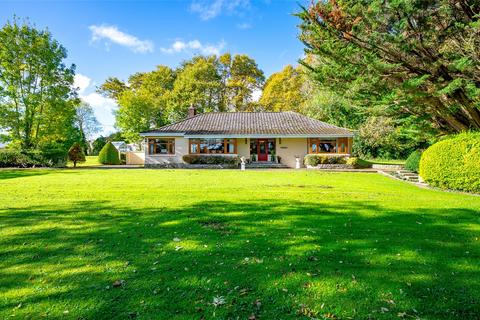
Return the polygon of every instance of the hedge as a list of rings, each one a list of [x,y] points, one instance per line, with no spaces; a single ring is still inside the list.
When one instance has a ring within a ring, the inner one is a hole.
[[[475,133],[462,133],[437,143],[428,148],[422,155],[420,162],[420,176],[430,185],[446,189],[458,190],[470,192],[480,192],[480,132]]]
[[[60,149],[32,150],[21,150],[8,149],[4,150],[0,150],[0,167],[15,167],[19,168],[38,167],[65,167],[67,162],[67,152]]]
[[[314,167],[320,164],[346,164],[346,158],[341,156],[330,156],[315,154],[309,154],[305,156],[304,160],[304,164],[310,166]]]
[[[418,173],[419,172],[419,168],[420,160],[422,155],[422,151],[421,150],[417,150],[413,152],[412,152],[405,162],[405,169],[409,170],[410,171]]]
[[[118,165],[121,163],[120,158],[119,152],[111,142],[108,142],[101,150],[98,157],[98,162],[103,164],[110,165]]]
[[[346,164],[352,166],[356,169],[360,169],[371,168],[372,166],[373,165],[369,162],[365,160],[361,159],[357,157],[351,157],[347,159]]]
[[[185,155],[182,157],[183,161],[189,164],[219,164],[234,165],[238,165],[240,161],[238,157],[236,156],[230,156],[208,155]]]

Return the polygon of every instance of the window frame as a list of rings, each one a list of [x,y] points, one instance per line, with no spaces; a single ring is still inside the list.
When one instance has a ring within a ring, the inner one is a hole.
[[[204,155],[209,155],[207,154],[216,155],[233,155],[237,154],[237,138],[189,138],[189,149],[188,147],[189,154]],[[211,140],[222,140],[223,148],[223,152],[211,152],[210,147],[207,147],[211,145]],[[233,153],[229,152],[228,146],[232,143],[234,148]],[[192,145],[195,145],[197,152],[192,152]],[[207,146],[203,148],[207,152],[201,152],[202,148],[201,146]]]
[[[308,138],[308,153],[311,154],[337,154],[338,152],[338,139],[318,138]],[[334,148],[333,152],[330,152],[320,151],[319,144],[324,143],[332,143],[333,140],[333,144]],[[315,152],[312,147],[314,143],[315,145]]]
[[[159,137],[157,138],[148,138],[147,145],[148,155],[151,156],[170,156],[175,155],[175,138],[169,138]],[[167,153],[156,153],[157,148],[155,146],[159,144],[166,144]],[[156,142],[156,140],[163,140],[168,141],[162,143]],[[151,146],[153,146],[153,152],[151,152]],[[173,152],[170,152],[170,148],[171,150]]]

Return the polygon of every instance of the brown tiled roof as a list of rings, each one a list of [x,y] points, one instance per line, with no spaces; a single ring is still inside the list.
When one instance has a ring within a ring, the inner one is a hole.
[[[153,130],[142,132],[142,135],[146,136],[150,133],[155,134],[173,134],[194,135],[285,135],[297,136],[320,135],[340,135],[351,136],[354,134],[350,130],[325,123],[294,112],[221,112],[217,113],[214,112],[210,113],[199,114],[193,117]]]

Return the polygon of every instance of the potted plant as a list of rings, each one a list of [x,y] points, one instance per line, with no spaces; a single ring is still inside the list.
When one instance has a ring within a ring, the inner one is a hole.
[[[252,158],[252,162],[255,162],[256,160],[256,154],[254,153],[252,153],[251,158]]]
[[[278,163],[278,160],[275,153],[275,150],[272,150],[271,155],[271,159],[273,162]]]

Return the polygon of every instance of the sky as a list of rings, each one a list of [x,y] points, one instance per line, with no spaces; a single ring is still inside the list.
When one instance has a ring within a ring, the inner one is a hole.
[[[287,64],[296,64],[303,53],[303,45],[298,39],[298,18],[292,15],[300,10],[299,4],[308,5],[309,0],[290,1],[286,0],[184,0],[116,1],[110,0],[98,1],[88,0],[76,1],[58,0],[42,1],[0,0],[0,22],[2,26],[15,16],[22,19],[28,18],[29,22],[41,29],[48,28],[52,34],[68,51],[67,64],[76,64],[76,77],[75,86],[79,88],[79,96],[93,106],[97,118],[103,127],[101,134],[105,135],[115,131],[113,111],[117,108],[115,102],[96,93],[95,88],[111,76],[125,80],[135,72],[150,71],[160,64],[175,68],[182,61],[198,54],[208,55],[229,52],[233,54],[246,54],[254,58],[267,77],[273,73],[279,71]]]

